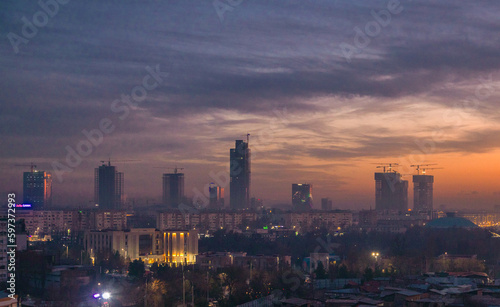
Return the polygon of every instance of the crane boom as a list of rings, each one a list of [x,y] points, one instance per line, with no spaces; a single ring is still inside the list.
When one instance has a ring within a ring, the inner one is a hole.
[[[386,167],[388,170],[387,172],[392,172],[392,168],[400,165],[397,163],[373,163],[379,165],[375,168],[382,168],[384,173],[386,173]]]
[[[410,165],[410,167],[416,167],[417,173],[417,175],[420,175],[420,170],[422,166],[427,166],[438,165],[435,163],[431,163],[429,164],[420,164]]]

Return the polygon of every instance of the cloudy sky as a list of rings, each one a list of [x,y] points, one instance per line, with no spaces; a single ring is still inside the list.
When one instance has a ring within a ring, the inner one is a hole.
[[[330,197],[339,209],[374,207],[374,163],[389,162],[401,164],[400,170],[411,182],[412,164],[437,163],[440,168],[429,172],[435,175],[435,206],[487,208],[500,203],[500,114],[499,110],[500,82],[499,2],[442,0],[414,1],[245,1],[236,0],[170,1],[65,1],[42,8],[37,1],[6,0],[0,3],[0,111],[0,192],[21,191],[23,167],[13,165],[36,162],[38,169],[50,171],[54,177],[53,190],[55,203],[75,206],[89,203],[93,197],[93,170],[101,160],[140,160],[114,163],[125,173],[125,191],[128,198],[160,200],[162,167],[184,166],[187,197],[201,193],[207,183],[219,180],[224,185],[229,167],[229,149],[249,132],[252,151],[252,195],[264,199],[266,205],[291,202],[291,182],[311,182],[316,205],[322,197]],[[85,132],[100,129],[104,139],[87,147]],[[68,151],[81,149],[83,155],[67,160]]]

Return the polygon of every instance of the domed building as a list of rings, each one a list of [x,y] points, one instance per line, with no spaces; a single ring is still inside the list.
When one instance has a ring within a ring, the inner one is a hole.
[[[442,218],[435,219],[427,223],[426,227],[435,228],[439,228],[443,229],[450,228],[476,228],[480,227],[478,226],[471,221],[467,219],[459,217],[456,217],[455,212],[450,212],[452,213],[447,213],[447,216]]]

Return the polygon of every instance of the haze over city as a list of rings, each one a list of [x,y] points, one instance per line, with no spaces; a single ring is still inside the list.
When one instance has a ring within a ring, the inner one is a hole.
[[[7,1],[0,4],[0,31],[4,39],[0,47],[1,113],[0,192],[22,192],[22,168],[13,165],[34,162],[38,168],[53,173],[53,204],[73,207],[93,200],[94,170],[102,160],[139,160],[125,163],[113,163],[125,176],[126,198],[161,200],[161,177],[165,170],[176,166],[184,168],[186,197],[215,180],[209,175],[229,172],[229,150],[237,139],[245,139],[249,133],[252,153],[251,195],[263,199],[266,205],[290,203],[291,183],[312,183],[316,209],[322,197],[330,197],[336,209],[367,209],[375,205],[374,171],[377,163],[400,163],[399,171],[404,174],[416,174],[412,164],[435,163],[434,203],[435,207],[487,209],[499,204],[500,192],[498,185],[500,147],[499,81],[498,4],[493,1],[402,1],[388,15],[387,1],[246,1],[222,13],[209,1],[156,1],[146,5],[129,1],[69,1],[28,41],[15,46],[6,38],[8,33],[22,34],[22,16],[32,17],[40,8],[37,3]],[[110,118],[115,128],[75,167],[58,178],[53,167],[54,162],[66,163],[67,145],[74,149],[86,136],[82,131],[97,129],[104,118]],[[123,95],[133,95],[148,74],[157,86],[147,90],[145,99],[132,108],[123,101]],[[384,20],[378,30],[370,27],[378,18]]]

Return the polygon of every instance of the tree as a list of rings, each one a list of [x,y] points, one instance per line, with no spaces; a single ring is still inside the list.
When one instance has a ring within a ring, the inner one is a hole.
[[[342,279],[349,278],[350,276],[350,274],[348,270],[346,265],[345,264],[341,264],[338,269],[337,277]]]
[[[368,267],[367,267],[364,272],[363,278],[364,276],[365,281],[369,281],[374,279],[373,278],[374,274],[372,269]]]
[[[318,261],[317,267],[315,271],[314,272],[316,276],[317,279],[326,279],[327,277],[327,275],[323,264],[322,261]]]
[[[140,258],[139,260],[135,260],[129,264],[129,271],[128,275],[131,277],[135,277],[136,278],[141,277],[143,276],[145,272],[145,268],[144,263]]]
[[[147,306],[151,306],[156,307],[165,306],[165,296],[167,292],[167,286],[165,282],[157,279],[156,279],[151,282],[148,283],[144,286],[146,287],[145,291],[147,291],[147,296],[144,297],[147,299]]]

